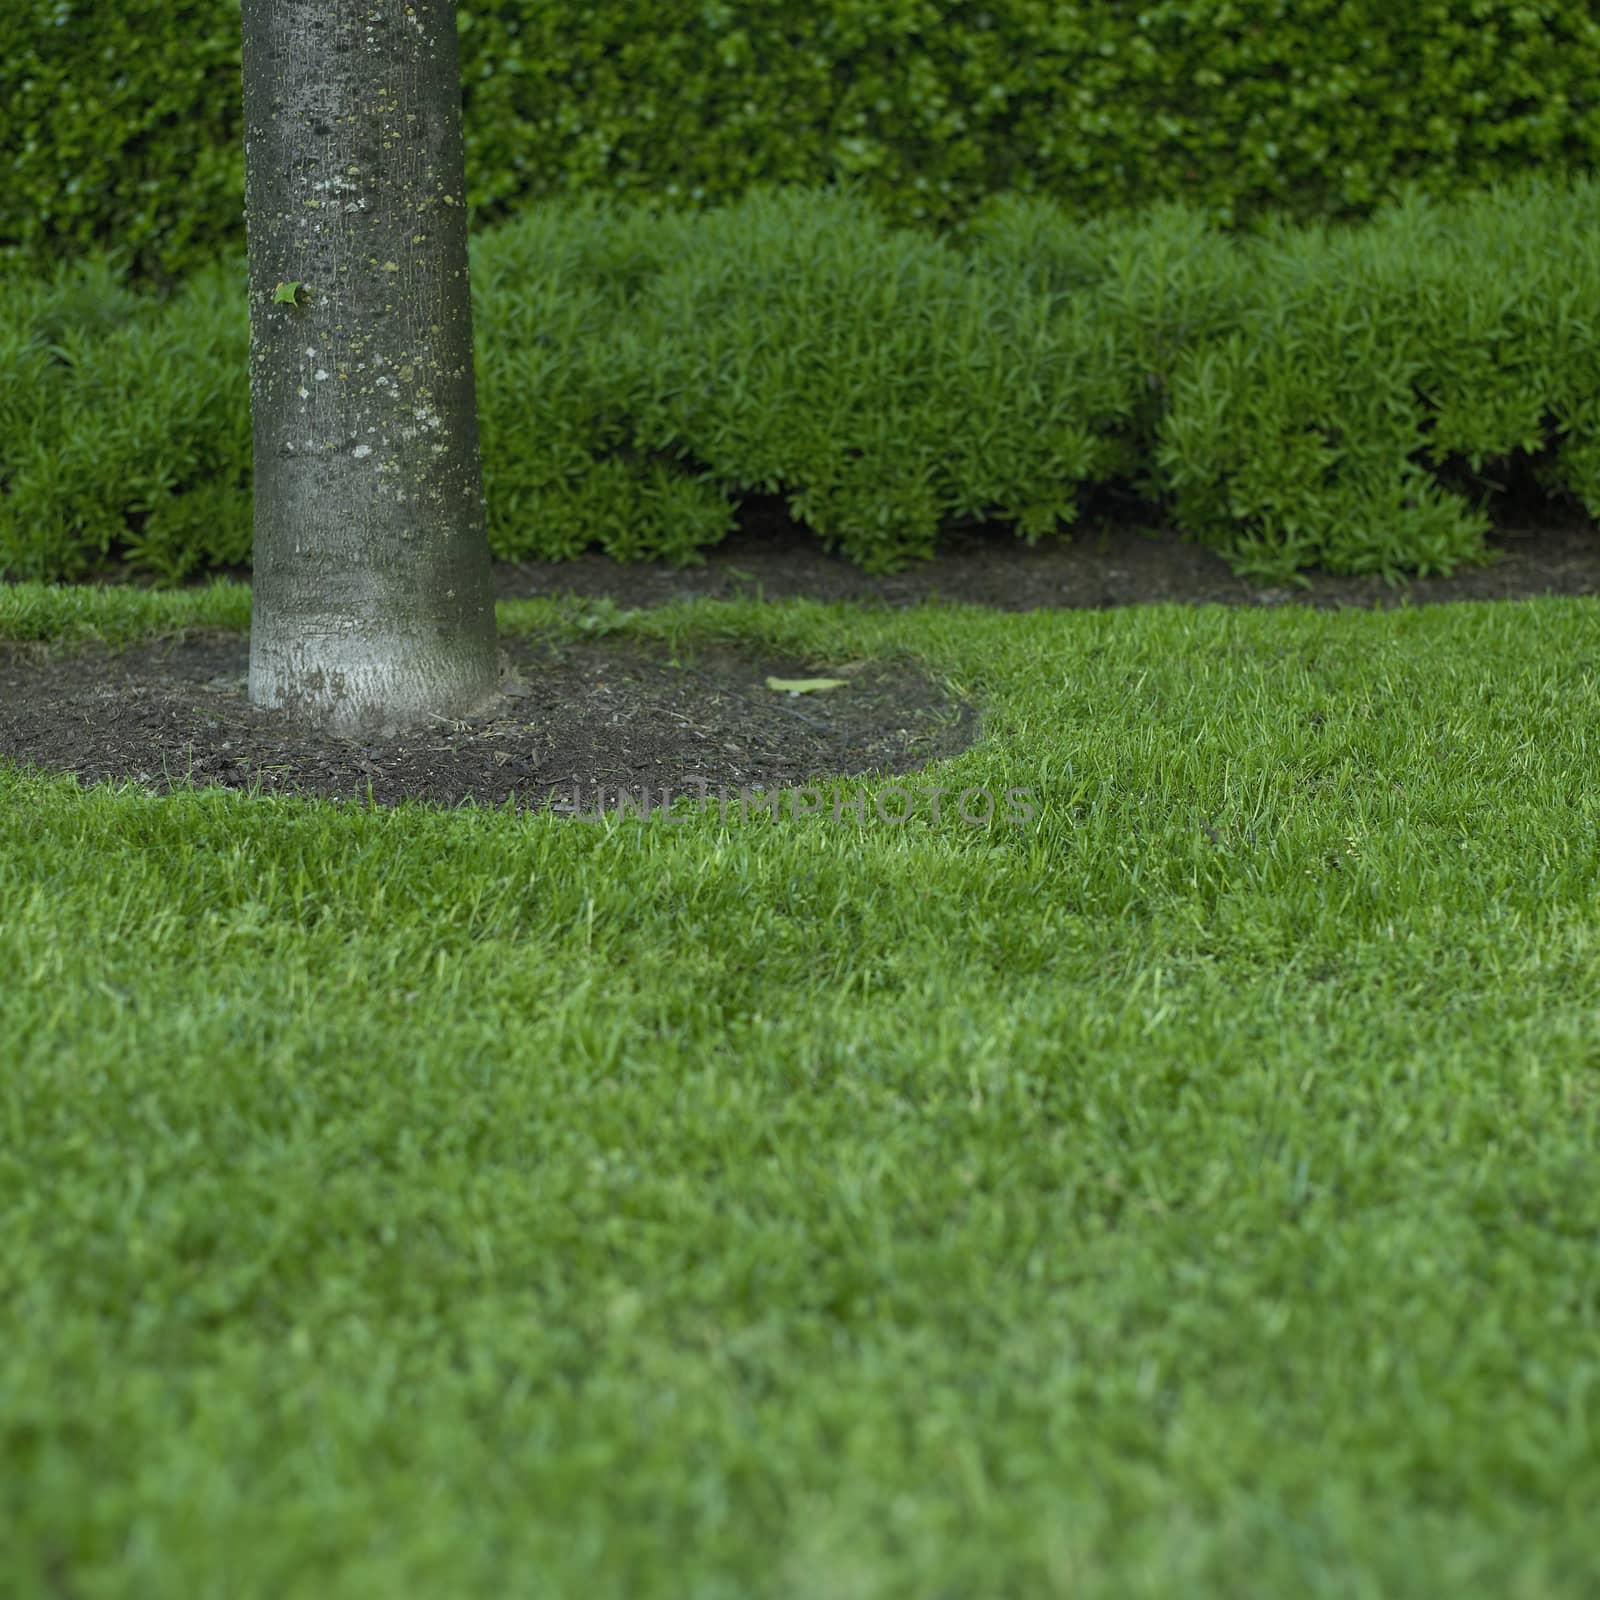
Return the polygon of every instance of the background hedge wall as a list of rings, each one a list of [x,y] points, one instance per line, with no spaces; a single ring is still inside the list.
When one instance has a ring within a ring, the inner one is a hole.
[[[1536,168],[1593,172],[1600,147],[1600,19],[1567,0],[1134,0],[1124,6],[1054,0],[815,0],[478,0],[460,8],[469,194],[479,227],[552,194],[602,190],[689,208],[739,197],[753,181],[831,183],[852,174],[888,220],[960,229],[981,197],[1001,190],[1044,194],[1081,213],[1136,208],[1166,197],[1199,201],[1224,226],[1245,226],[1265,211],[1343,218],[1365,216],[1409,177],[1442,197]],[[7,0],[0,19],[0,262],[28,273],[90,245],[125,248],[135,280],[161,290],[244,243],[237,0]]]

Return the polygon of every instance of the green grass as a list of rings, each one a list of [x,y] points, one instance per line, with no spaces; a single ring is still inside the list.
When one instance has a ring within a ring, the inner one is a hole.
[[[608,624],[685,643],[738,637],[828,660],[906,651],[988,706],[986,741],[923,775],[942,785],[1032,788],[1033,827],[803,819],[609,823],[97,787],[0,770],[0,1591],[20,1596],[349,1597],[915,1597],[1591,1596],[1600,1585],[1600,1117],[1600,712],[1594,600],[1547,600],[1368,613],[1171,607],[1065,614],[697,602]],[[116,637],[246,618],[245,591],[222,586],[190,595],[0,589],[0,635]],[[502,607],[502,627],[583,625],[583,607],[552,602]]]

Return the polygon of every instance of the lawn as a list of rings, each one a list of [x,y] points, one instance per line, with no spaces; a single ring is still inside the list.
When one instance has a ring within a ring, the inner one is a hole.
[[[861,814],[628,816],[593,825],[511,811],[365,807],[200,789],[163,796],[0,768],[0,1588],[15,1596],[793,1600],[996,1600],[1000,1597],[1588,1596],[1600,1591],[1600,914],[1598,601],[1550,599],[1367,612],[1170,607],[1001,616],[970,607],[690,601],[632,615],[618,635],[920,660],[986,711],[979,745],[904,782],[1031,792],[1031,822],[879,819],[887,776],[844,784]],[[0,637],[112,637],[242,619],[237,588],[157,594],[0,588]],[[501,630],[580,626],[568,603],[502,605]]]

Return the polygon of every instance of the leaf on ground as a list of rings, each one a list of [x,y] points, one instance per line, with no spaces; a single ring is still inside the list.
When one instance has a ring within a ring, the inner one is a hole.
[[[830,690],[835,688],[847,686],[847,680],[835,678],[791,679],[781,679],[769,676],[765,681],[768,688],[776,692],[787,692],[794,695]]]

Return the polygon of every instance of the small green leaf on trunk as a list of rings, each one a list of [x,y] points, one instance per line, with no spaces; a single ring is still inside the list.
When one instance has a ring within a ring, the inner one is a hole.
[[[300,281],[278,282],[273,295],[273,302],[297,305],[303,303],[308,295]]]

